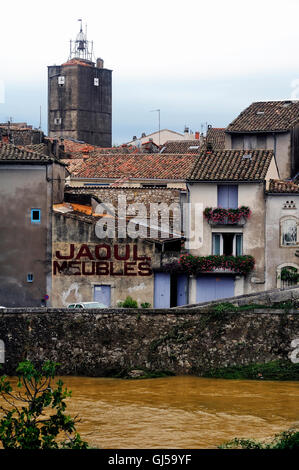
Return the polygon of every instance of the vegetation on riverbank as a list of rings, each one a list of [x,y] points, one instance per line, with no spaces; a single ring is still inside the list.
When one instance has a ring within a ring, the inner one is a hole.
[[[238,306],[228,302],[221,302],[216,305],[212,308],[212,313],[217,314],[234,312],[234,313],[257,309],[279,309],[287,312],[288,311],[294,309],[298,309],[299,305],[298,301],[294,300],[290,300],[282,302],[275,302],[270,305],[258,304],[252,304],[242,305]]]
[[[66,404],[64,399],[71,396],[71,391],[63,387],[63,381],[57,380],[56,387],[52,384],[58,364],[47,360],[40,368],[35,367],[29,360],[19,363],[16,370],[18,378],[17,389],[14,391],[7,376],[3,375],[0,379],[0,394],[6,404],[6,408],[0,405],[0,409],[3,414],[0,420],[0,441],[5,449],[86,449],[88,446],[87,442],[83,441],[77,432],[75,426],[78,421],[77,417],[73,418],[65,414]],[[61,440],[63,434],[65,439]]]
[[[228,379],[251,379],[255,380],[260,379],[268,380],[291,381],[295,381],[299,380],[299,363],[292,363],[291,361],[283,360],[278,360],[265,363],[255,363],[242,366],[229,366],[227,367],[210,369],[204,373],[204,377]]]
[[[292,429],[288,430],[276,435],[270,442],[263,442],[247,439],[242,439],[236,438],[219,446],[218,449],[269,449],[292,450],[299,450],[299,431]]]
[[[113,376],[114,378],[131,379],[135,380],[138,379],[145,379],[160,378],[174,376],[176,375],[172,372],[168,370],[159,370],[155,371],[147,369],[136,369],[138,368],[134,369],[124,370],[117,374]]]

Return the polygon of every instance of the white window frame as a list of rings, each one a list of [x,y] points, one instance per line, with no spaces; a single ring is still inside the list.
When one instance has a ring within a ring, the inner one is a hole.
[[[285,248],[291,248],[298,247],[298,243],[299,239],[298,234],[299,236],[298,228],[299,230],[299,221],[297,217],[290,215],[283,217],[280,220],[280,247]],[[297,230],[296,231],[296,243],[292,244],[284,244],[283,241],[283,225],[287,220],[291,220],[295,222]]]
[[[283,268],[292,267],[298,270],[297,271],[299,274],[299,265],[296,264],[291,262],[287,262],[289,263],[284,263],[278,266],[277,266],[276,270],[277,288],[282,288],[281,273],[281,271]]]
[[[220,256],[224,255],[223,254],[223,244],[224,246],[223,239],[223,234],[229,233],[234,235],[233,242],[233,251],[232,256],[237,256],[236,253],[236,236],[238,235],[242,235],[242,256],[244,251],[243,246],[244,240],[243,236],[243,232],[223,232],[213,231],[212,234],[212,254],[214,254],[213,251],[213,235],[220,235]]]
[[[65,85],[65,76],[58,76],[58,85],[62,86]]]

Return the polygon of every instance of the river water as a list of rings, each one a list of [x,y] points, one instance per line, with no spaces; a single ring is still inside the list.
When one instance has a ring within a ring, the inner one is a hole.
[[[132,380],[101,378],[61,377],[65,385],[72,390],[72,397],[67,400],[67,412],[73,416],[78,414],[81,419],[77,429],[90,446],[100,448],[214,448],[226,441],[238,437],[261,439],[271,437],[275,434],[290,427],[299,425],[299,382],[256,381],[212,379],[184,376],[152,379]]]

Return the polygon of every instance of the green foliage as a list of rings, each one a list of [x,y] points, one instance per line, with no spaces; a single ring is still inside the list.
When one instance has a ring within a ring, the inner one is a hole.
[[[229,379],[249,379],[256,380],[262,378],[266,380],[290,380],[294,381],[299,380],[299,364],[284,360],[279,360],[266,363],[254,363],[243,366],[231,366],[207,370],[204,375],[206,377]]]
[[[125,308],[138,308],[138,304],[136,300],[133,300],[131,296],[127,296],[125,300],[122,302],[118,302],[118,307]]]
[[[291,266],[289,266],[281,269],[281,273],[280,276],[281,280],[290,282],[291,283],[295,284],[299,282],[299,273],[298,273],[296,268]]]
[[[255,263],[254,258],[250,255],[236,256],[214,255],[206,256],[204,257],[194,256],[190,254],[182,254],[178,262],[180,271],[195,275],[201,272],[213,272],[215,269],[226,270],[246,275],[254,269]]]
[[[252,440],[246,439],[240,439],[236,438],[219,446],[220,449],[234,449],[238,448],[245,449],[280,449],[299,450],[299,432],[291,429],[276,435],[272,441],[268,443],[264,443]]]
[[[17,370],[18,380],[17,391],[14,391],[6,375],[0,377],[0,393],[5,402],[9,405],[9,408],[0,407],[0,409],[4,414],[0,421],[0,439],[5,449],[56,449],[60,448],[79,449],[87,449],[87,443],[82,440],[75,427],[77,419],[73,419],[65,413],[66,405],[64,399],[71,396],[71,391],[63,387],[63,382],[59,379],[53,389],[52,384],[58,364],[47,360],[39,371],[29,360],[19,363]],[[58,441],[60,433],[64,433],[67,439],[63,441]]]
[[[141,303],[141,308],[150,308],[151,306],[152,305],[148,302]]]

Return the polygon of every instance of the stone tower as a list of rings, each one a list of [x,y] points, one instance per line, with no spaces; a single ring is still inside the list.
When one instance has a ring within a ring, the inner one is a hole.
[[[104,68],[104,63],[102,59],[93,60],[93,43],[87,40],[87,36],[82,29],[82,19],[81,22],[80,31],[75,41],[70,41],[70,55],[68,61],[59,66],[48,66],[48,137],[60,137],[73,139],[103,147],[111,147],[112,131],[112,71]]]

